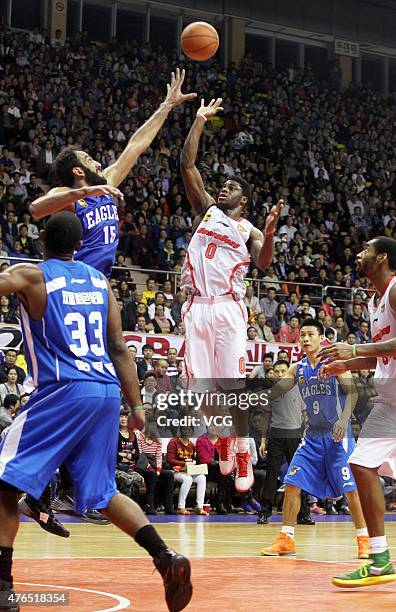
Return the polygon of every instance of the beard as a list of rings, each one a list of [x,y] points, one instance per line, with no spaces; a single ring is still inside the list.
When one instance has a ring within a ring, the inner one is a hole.
[[[93,171],[84,165],[81,165],[81,167],[84,171],[85,175],[85,178],[89,186],[102,185],[108,184],[107,183],[107,179],[99,174]]]

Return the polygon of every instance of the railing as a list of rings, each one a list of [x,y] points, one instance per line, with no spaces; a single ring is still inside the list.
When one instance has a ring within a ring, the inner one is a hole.
[[[362,292],[372,295],[375,291],[371,289],[356,288],[352,288],[328,285],[324,287],[320,284],[281,280],[274,280],[273,286],[281,288],[277,292],[277,296],[286,300],[292,291],[296,291],[301,297],[306,287],[306,293],[310,293],[310,300],[312,305],[319,305],[323,303],[326,294],[330,294],[335,302],[346,303],[353,302],[353,298],[357,293]],[[131,273],[133,283],[133,272],[138,272],[142,274],[146,274],[153,277],[158,281],[158,276],[162,276],[161,284],[166,280],[171,280],[173,287],[173,291],[175,294],[179,286],[180,276],[180,272],[156,269],[145,269],[135,266],[113,266],[114,271],[126,272],[127,271]],[[269,286],[270,280],[247,278],[245,280],[253,286],[255,295],[259,298],[263,296],[262,285]],[[0,261],[23,263],[29,262],[37,263],[43,259],[37,259],[8,256],[0,256]],[[333,294],[338,293],[338,296]]]

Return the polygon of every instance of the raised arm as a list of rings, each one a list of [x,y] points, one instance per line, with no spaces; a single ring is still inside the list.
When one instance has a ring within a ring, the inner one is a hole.
[[[273,237],[275,233],[277,224],[284,204],[283,200],[279,200],[277,206],[273,206],[267,217],[264,232],[262,232],[256,228],[253,228],[250,235],[249,244],[249,251],[255,263],[260,269],[265,270],[271,265],[273,259],[274,247]]]
[[[123,197],[121,192],[116,188],[110,185],[98,185],[98,186],[78,188],[79,189],[71,189],[67,187],[57,187],[48,191],[45,195],[35,200],[30,204],[29,209],[34,219],[39,219],[63,210],[68,210],[74,213],[75,202],[85,197],[104,195],[111,195],[119,198]]]
[[[151,144],[163,125],[168,116],[170,111],[176,106],[196,97],[195,93],[184,94],[180,91],[185,78],[185,71],[177,68],[175,73],[172,72],[171,83],[167,85],[167,95],[165,99],[159,107],[153,114],[133,135],[125,148],[115,163],[106,168],[104,171],[108,184],[112,185],[116,187],[125,179],[140,156]]]
[[[201,215],[208,207],[214,203],[214,200],[210,194],[206,192],[202,178],[196,166],[196,161],[198,150],[199,142],[206,122],[209,117],[213,116],[222,109],[221,104],[223,99],[219,98],[216,100],[212,99],[207,107],[202,98],[201,105],[197,112],[196,118],[190,130],[185,142],[181,155],[181,173],[188,200],[190,201],[194,215]]]
[[[116,301],[109,284],[108,287],[109,303],[108,312],[107,335],[108,352],[120,380],[123,394],[129,406],[135,410],[134,421],[136,429],[142,429],[144,426],[144,411],[142,404],[136,368],[122,334],[120,312]]]

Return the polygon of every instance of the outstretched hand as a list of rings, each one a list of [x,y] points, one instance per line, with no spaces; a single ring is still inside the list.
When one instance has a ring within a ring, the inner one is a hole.
[[[185,70],[180,71],[177,67],[176,72],[172,72],[171,77],[171,83],[167,85],[167,95],[165,99],[165,104],[169,105],[172,108],[187,101],[195,99],[198,94],[194,93],[183,94],[181,90],[185,77]]]
[[[353,350],[352,345],[345,343],[338,342],[322,348],[318,355],[321,360],[326,360],[326,365],[336,361],[345,361],[349,360],[353,358]]]
[[[218,112],[223,110],[223,107],[221,107],[222,102],[222,98],[218,98],[216,99],[212,99],[210,103],[206,107],[204,99],[201,99],[201,105],[197,112],[197,117],[203,117],[206,121],[210,117],[216,115]]]
[[[276,231],[277,224],[279,220],[282,210],[284,206],[284,200],[280,199],[277,205],[272,207],[268,215],[267,216],[265,225],[264,234],[274,234]]]

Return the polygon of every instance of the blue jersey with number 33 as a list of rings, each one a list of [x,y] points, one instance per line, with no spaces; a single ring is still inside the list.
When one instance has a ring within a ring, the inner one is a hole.
[[[47,296],[47,305],[45,313],[41,320],[32,319],[21,304],[21,316],[25,351],[29,369],[35,387],[59,382],[85,380],[90,382],[118,383],[118,379],[108,354],[106,334],[108,315],[108,285],[103,275],[95,269],[81,262],[51,259],[39,264],[43,272]]]
[[[331,376],[323,380],[319,379],[319,371],[322,364],[320,362],[316,367],[312,367],[307,357],[305,357],[297,364],[296,371],[296,375],[297,385],[306,407],[307,415],[307,420],[309,429],[331,430],[333,425],[340,417],[344,408],[346,395],[335,376]]]
[[[114,265],[115,256],[119,241],[118,212],[117,206],[114,202],[112,196],[106,195],[89,197],[79,200],[75,203],[75,212],[81,222],[83,230],[82,245],[81,249],[75,254],[75,259],[83,262],[94,267],[102,272],[106,277],[110,276],[112,266]]]

